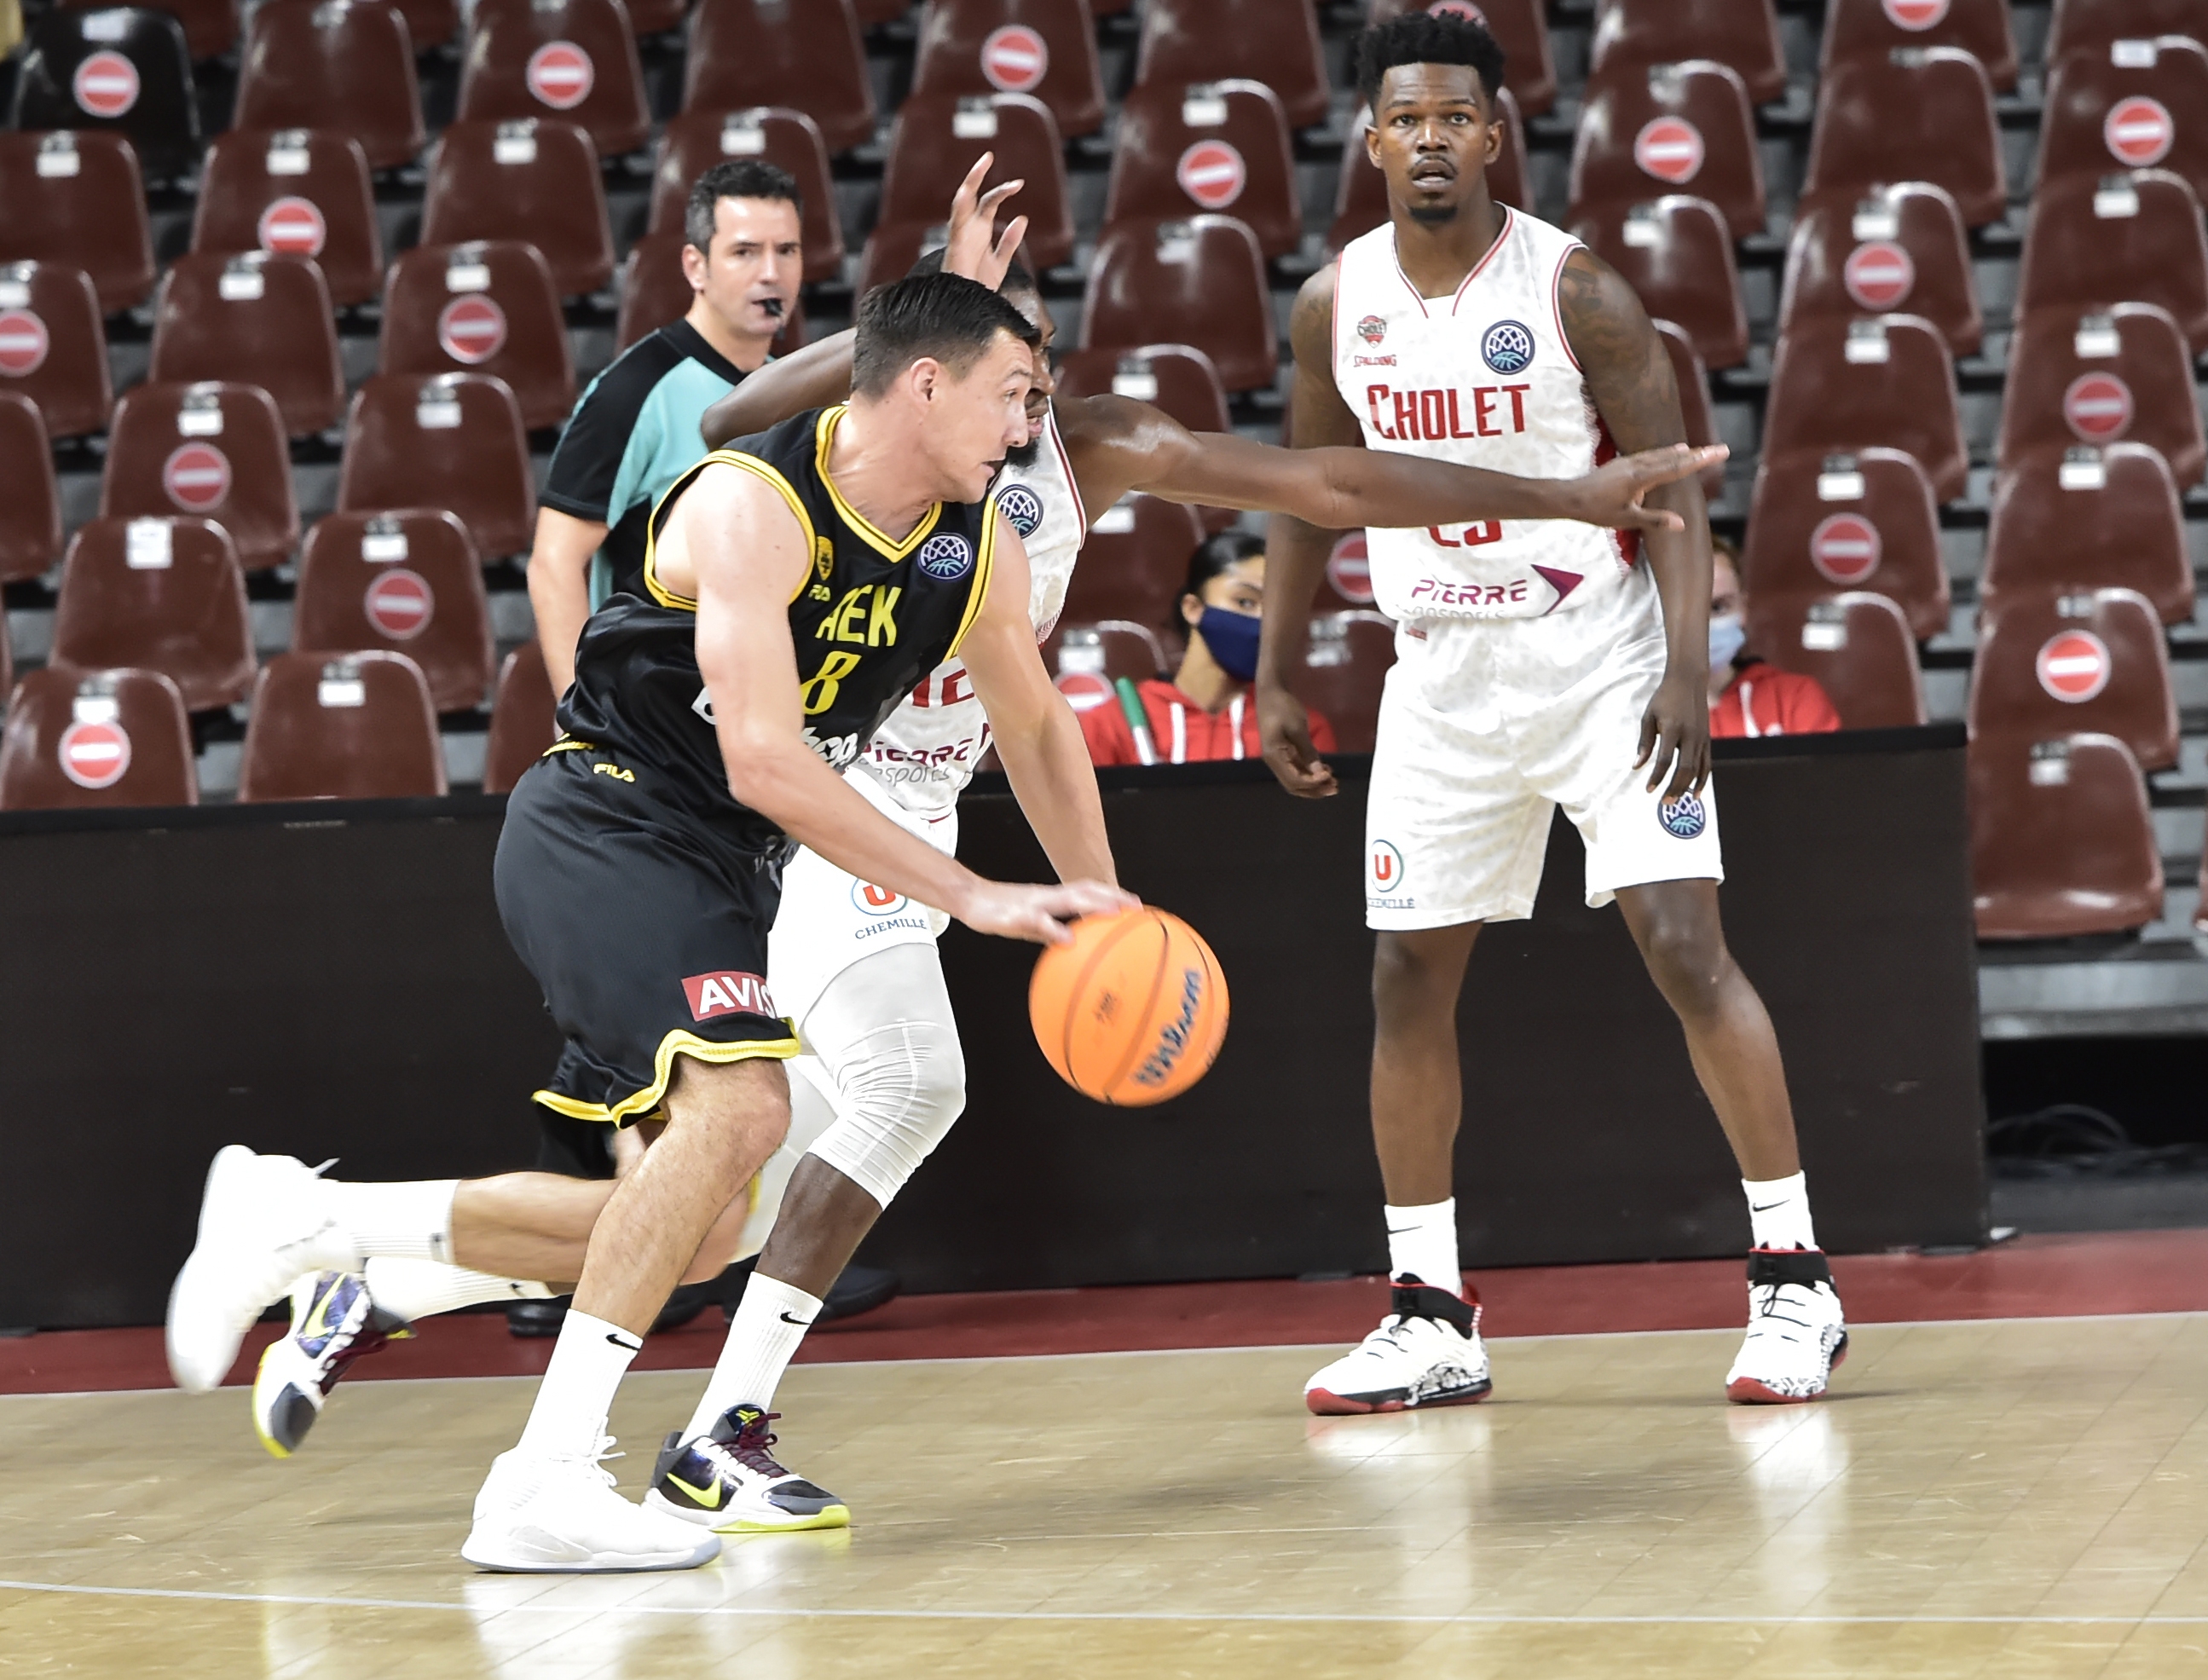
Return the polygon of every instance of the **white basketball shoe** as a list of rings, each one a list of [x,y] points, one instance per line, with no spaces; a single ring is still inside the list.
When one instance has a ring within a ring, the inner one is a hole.
[[[1745,1341],[1725,1382],[1728,1400],[1744,1404],[1797,1404],[1817,1399],[1825,1393],[1832,1370],[1845,1358],[1848,1340],[1844,1315],[1825,1255],[1815,1250],[1756,1251],[1748,1257],[1749,1318]]]
[[[1480,1307],[1475,1291],[1468,1301],[1407,1275],[1394,1283],[1391,1311],[1356,1349],[1319,1371],[1307,1383],[1305,1397],[1309,1411],[1320,1415],[1358,1414],[1471,1403],[1485,1398],[1492,1389],[1489,1359],[1479,1330]]]
[[[722,1546],[717,1535],[623,1499],[600,1461],[612,1455],[613,1440],[601,1437],[597,1452],[586,1457],[548,1457],[512,1449],[497,1456],[475,1502],[472,1528],[460,1551],[464,1559],[486,1570],[513,1573],[584,1573],[674,1570],[697,1567],[717,1557]]]

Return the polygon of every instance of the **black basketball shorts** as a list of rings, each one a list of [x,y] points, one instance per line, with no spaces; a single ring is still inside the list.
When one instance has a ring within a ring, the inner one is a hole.
[[[567,1046],[538,1102],[567,1118],[625,1125],[659,1116],[678,1054],[712,1063],[794,1056],[800,1048],[792,1025],[776,1013],[765,985],[769,933],[778,907],[780,858],[733,846],[708,824],[651,795],[650,770],[623,764],[610,752],[562,746],[524,774],[509,799],[494,870],[496,900],[508,938],[538,984]]]

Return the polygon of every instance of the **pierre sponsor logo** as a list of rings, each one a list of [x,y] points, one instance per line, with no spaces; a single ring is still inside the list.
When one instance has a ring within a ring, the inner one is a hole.
[[[741,971],[717,971],[686,977],[681,981],[695,1021],[703,1022],[729,1015],[744,1014],[776,1017],[776,1011],[763,975]]]

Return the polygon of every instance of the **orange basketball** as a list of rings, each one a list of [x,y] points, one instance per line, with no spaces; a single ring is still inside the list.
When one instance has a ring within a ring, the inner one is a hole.
[[[1216,957],[1207,944],[1184,920],[1146,905],[1116,915],[1086,917],[1072,924],[1071,943],[1046,949],[1035,965],[1030,986],[1030,1017],[1038,1042],[1053,1068],[1075,1089],[1101,1102],[1121,1106],[1154,1105],[1187,1090],[1209,1070],[1224,1039],[1229,1016],[1228,989]]]

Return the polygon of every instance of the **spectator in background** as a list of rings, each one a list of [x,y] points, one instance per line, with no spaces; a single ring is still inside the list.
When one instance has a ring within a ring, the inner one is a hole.
[[[1745,598],[1739,575],[1737,548],[1725,537],[1712,537],[1714,573],[1711,596],[1709,700],[1712,738],[1755,737],[1837,731],[1843,726],[1838,712],[1820,684],[1812,677],[1780,669],[1745,649]]]
[[[1155,678],[1132,687],[1143,714],[1147,741],[1138,738],[1121,687],[1121,704],[1101,705],[1080,715],[1093,762],[1101,765],[1255,759],[1261,757],[1257,719],[1247,690],[1255,673],[1263,601],[1265,547],[1263,538],[1233,531],[1211,538],[1196,549],[1178,609],[1188,628],[1187,650],[1171,682]],[[1333,751],[1335,742],[1328,720],[1314,711],[1309,714],[1313,744],[1321,753]]]

